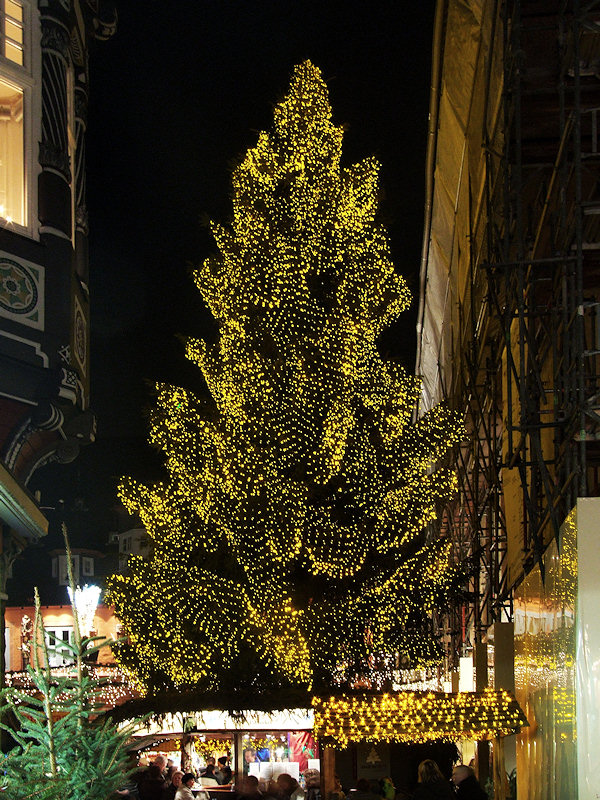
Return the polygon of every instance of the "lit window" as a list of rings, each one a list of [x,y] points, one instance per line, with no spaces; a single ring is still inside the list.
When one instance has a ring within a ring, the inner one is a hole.
[[[93,558],[89,557],[82,557],[82,572],[83,576],[94,576],[94,562]]]
[[[10,223],[14,221],[21,225],[25,224],[24,146],[23,101],[23,91],[0,78],[0,216]]]
[[[38,138],[32,127],[33,96],[38,96],[32,65],[37,59],[32,59],[31,46],[31,23],[32,3],[28,0],[0,0],[0,225],[28,228],[32,215],[33,176],[32,145]]]
[[[23,3],[18,0],[4,0],[3,4],[2,23],[2,55],[16,64],[23,66],[25,62],[24,45],[25,41],[24,32],[24,14]]]
[[[72,654],[66,646],[73,643],[73,627],[53,627],[51,628],[45,628],[45,636],[46,642],[49,652],[49,667],[60,667],[73,662]]]
[[[69,579],[66,554],[59,557],[59,584],[67,586],[69,583]],[[74,582],[78,584],[80,577],[80,564],[79,555],[73,555],[71,561],[72,570]]]

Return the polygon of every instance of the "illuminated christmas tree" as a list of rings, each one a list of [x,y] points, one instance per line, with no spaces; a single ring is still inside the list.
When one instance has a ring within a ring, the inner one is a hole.
[[[150,440],[164,452],[168,480],[149,487],[127,478],[119,488],[125,506],[140,517],[151,539],[151,559],[131,558],[129,575],[112,577],[111,597],[131,639],[118,658],[144,686],[212,689],[327,686],[341,680],[356,681],[370,669],[401,656],[414,666],[430,662],[439,655],[429,624],[431,612],[447,590],[450,578],[443,546],[424,543],[424,529],[456,486],[452,472],[431,468],[458,438],[458,426],[445,408],[438,408],[416,423],[410,421],[420,386],[398,363],[381,359],[376,345],[379,334],[410,304],[409,290],[392,265],[386,231],[378,220],[378,162],[372,158],[344,168],[340,165],[343,131],[332,123],[327,89],[318,69],[308,61],[295,68],[288,95],[275,107],[273,131],[263,132],[233,174],[233,222],[211,227],[220,253],[206,260],[194,277],[203,298],[219,325],[218,342],[188,341],[187,357],[201,369],[211,398],[200,398],[183,389],[160,385]]]

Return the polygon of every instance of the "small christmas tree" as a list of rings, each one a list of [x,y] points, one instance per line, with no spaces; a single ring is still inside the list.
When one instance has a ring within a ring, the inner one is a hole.
[[[456,490],[453,473],[431,468],[457,440],[459,426],[444,408],[438,408],[414,424],[411,420],[420,385],[396,362],[382,360],[376,345],[379,334],[409,305],[409,291],[391,263],[387,235],[378,218],[378,162],[372,158],[345,168],[340,165],[343,131],[332,123],[327,88],[318,69],[308,61],[295,68],[289,92],[274,110],[274,130],[262,133],[233,175],[233,222],[211,226],[220,254],[206,260],[194,279],[220,330],[216,344],[189,340],[186,356],[201,369],[211,398],[197,397],[182,388],[158,385],[158,405],[151,422],[151,441],[164,452],[168,480],[149,487],[124,479],[119,492],[128,509],[139,516],[152,541],[150,560],[130,558],[128,575],[112,576],[110,597],[130,637],[118,658],[143,686],[215,689],[324,688],[338,682],[373,681],[365,674],[392,665],[398,654],[413,666],[432,662],[438,655],[429,615],[449,587],[445,548],[424,542],[424,528],[435,518],[437,505]]]
[[[139,723],[135,721],[117,728],[109,718],[94,719],[102,707],[97,703],[106,681],[91,677],[85,665],[86,659],[112,643],[100,637],[82,637],[76,607],[72,603],[74,623],[74,643],[60,641],[61,654],[69,653],[73,663],[73,671],[63,676],[52,675],[49,656],[54,648],[46,642],[40,610],[39,596],[36,589],[33,650],[35,667],[26,666],[36,694],[14,688],[3,689],[0,697],[3,713],[10,709],[16,722],[16,727],[0,724],[15,740],[15,746],[4,758],[1,765],[0,788],[9,800],[81,800],[105,800],[122,785],[127,767],[126,745]],[[73,598],[75,590],[71,566],[70,547],[65,535],[70,584]]]

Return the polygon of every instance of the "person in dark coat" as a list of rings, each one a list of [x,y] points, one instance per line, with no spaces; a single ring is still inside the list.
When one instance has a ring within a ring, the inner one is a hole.
[[[216,767],[216,761],[214,757],[208,757],[206,760],[206,767],[200,770],[200,777],[216,778],[214,774]]]
[[[259,781],[257,777],[253,775],[249,775],[243,777],[239,784],[236,783],[236,789],[239,800],[262,800],[263,796],[259,789]]]
[[[452,776],[452,780],[457,788],[455,797],[461,800],[487,800],[487,795],[478,782],[472,769],[465,765],[459,765],[454,768]]]
[[[232,771],[228,764],[228,758],[224,756],[218,759],[218,768],[214,771],[214,776],[219,785],[228,785],[232,779]]]
[[[348,800],[381,800],[379,796],[374,794],[371,790],[371,786],[368,780],[364,778],[360,778],[357,782],[356,789],[351,789],[348,795]]]
[[[413,800],[454,800],[455,794],[450,782],[444,778],[436,762],[431,759],[426,759],[419,764],[418,769],[418,784],[413,796]]]
[[[150,764],[139,785],[139,794],[140,800],[162,800],[162,794],[166,784],[162,774],[160,765],[156,763]]]

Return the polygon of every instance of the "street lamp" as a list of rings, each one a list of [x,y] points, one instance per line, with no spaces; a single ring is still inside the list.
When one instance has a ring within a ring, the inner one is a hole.
[[[70,600],[78,621],[80,632],[83,635],[88,636],[93,629],[94,616],[97,608],[101,592],[100,586],[86,584],[83,588],[76,586],[74,593],[71,587],[67,587]]]

